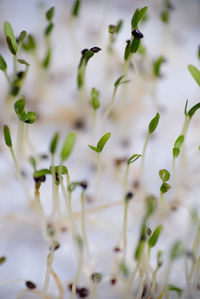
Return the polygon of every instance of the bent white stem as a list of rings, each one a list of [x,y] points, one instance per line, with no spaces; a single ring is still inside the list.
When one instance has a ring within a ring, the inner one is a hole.
[[[86,228],[85,213],[85,191],[82,191],[81,196],[81,225],[83,240],[85,245],[87,249],[88,252],[89,250],[89,248],[87,235]]]

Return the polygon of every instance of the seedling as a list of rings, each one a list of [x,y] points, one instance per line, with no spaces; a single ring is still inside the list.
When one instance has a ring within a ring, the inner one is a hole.
[[[160,188],[160,196],[161,210],[164,211],[165,211],[166,207],[165,194],[166,193],[171,189],[171,186],[166,182],[169,181],[170,177],[170,173],[165,169],[161,169],[159,172],[159,175],[162,181],[162,184]]]
[[[51,60],[52,52],[51,37],[52,31],[54,27],[54,23],[52,22],[55,12],[55,7],[51,7],[46,13],[46,19],[48,23],[45,29],[44,34],[45,41],[46,47],[46,51],[45,58],[43,60],[42,65],[45,69],[49,68]]]
[[[124,76],[125,75],[121,76],[116,80],[114,84],[114,88],[111,100],[109,105],[104,113],[103,118],[103,125],[109,116],[113,107],[114,102],[116,97],[117,90],[120,85],[129,83],[131,81],[127,80],[124,80]]]
[[[145,18],[145,15],[147,11],[147,7],[144,7],[140,9],[136,9],[136,11],[135,11],[131,21],[131,29],[132,33],[131,36],[131,40],[129,41],[128,42],[125,48],[124,56],[124,60],[123,73],[126,77],[130,62],[133,54],[137,53],[138,50],[140,45],[140,41],[143,37],[143,34],[139,31],[138,27],[140,22]]]
[[[81,54],[82,54],[80,62],[78,68],[77,81],[77,85],[79,90],[84,88],[85,82],[85,77],[86,67],[89,61],[94,55],[95,54],[102,50],[98,47],[94,47],[89,50],[90,49],[86,49],[82,50]]]
[[[97,153],[97,171],[96,184],[97,196],[98,194],[100,181],[101,175],[101,170],[100,157],[100,153],[102,152],[105,145],[109,139],[111,135],[111,133],[106,133],[106,134],[102,136],[98,142],[96,147],[94,146],[88,145],[91,149]]]
[[[74,17],[78,17],[80,12],[81,2],[81,0],[75,0],[72,10],[72,16]]]
[[[99,91],[98,91],[94,88],[92,88],[91,93],[91,104],[93,109],[92,120],[92,125],[93,129],[95,127],[96,119],[96,115],[97,111],[100,107],[99,95]]]
[[[13,149],[11,136],[10,134],[10,130],[8,126],[4,125],[4,132],[3,130],[4,135],[4,139],[7,146],[8,146],[11,153],[12,158],[14,163],[16,173],[19,180],[23,188],[25,195],[30,204],[31,199],[30,198],[29,192],[26,185],[23,177],[20,170],[19,165],[17,160]]]
[[[142,172],[144,167],[144,162],[146,151],[146,150],[151,134],[153,134],[157,127],[160,117],[159,113],[157,113],[154,118],[150,121],[148,128],[148,133],[146,138],[145,141],[143,148],[142,155],[141,168]]]
[[[36,120],[37,116],[35,112],[26,112],[25,109],[25,99],[24,97],[14,103],[14,108],[19,120],[18,127],[18,148],[17,146],[19,156],[24,154],[24,146],[23,148],[24,143],[24,139],[25,139],[27,144],[35,155],[36,152],[32,144],[29,139],[28,134],[28,124],[33,124]]]

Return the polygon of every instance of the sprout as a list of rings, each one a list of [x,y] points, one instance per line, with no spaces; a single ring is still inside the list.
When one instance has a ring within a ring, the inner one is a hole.
[[[6,257],[5,256],[1,256],[0,259],[0,265],[2,265],[5,261],[6,263]]]
[[[103,135],[97,144],[96,148],[95,146],[88,145],[92,150],[97,152],[98,153],[102,152],[103,149],[105,145],[109,139],[111,135],[111,133],[105,133],[107,134]]]
[[[111,54],[113,51],[113,45],[115,41],[115,37],[121,30],[123,24],[123,20],[119,20],[117,24],[116,25],[112,25],[112,24],[108,26],[109,38],[108,50]]]
[[[23,51],[24,50],[30,52],[35,52],[36,48],[36,43],[33,35],[29,34],[27,37],[27,41],[25,43],[25,40],[22,44]]]
[[[9,128],[8,126],[4,125],[4,139],[7,146],[11,148],[12,146],[12,141]]]
[[[147,11],[147,7],[144,7],[140,9],[136,9],[136,10],[132,18],[131,22],[132,30],[137,29],[139,24],[139,22],[141,22],[143,18],[144,18]]]
[[[57,133],[55,133],[52,139],[50,146],[50,152],[53,156],[55,154],[57,147],[59,138],[59,134]]]
[[[89,50],[87,49],[82,50],[81,54],[82,54],[80,62],[78,68],[77,81],[78,89],[80,89],[84,87],[85,79],[85,75],[86,67],[88,63],[88,62],[94,54],[100,51],[101,49],[98,47],[94,47]]]
[[[72,9],[72,16],[74,17],[78,17],[80,9],[81,4],[81,0],[75,0],[75,2]]]
[[[149,237],[148,244],[150,248],[151,248],[155,246],[157,242],[161,232],[162,232],[163,228],[162,224],[161,226],[160,224],[154,231],[150,238]]]
[[[25,39],[27,34],[26,31],[22,31],[19,36],[18,39],[18,44],[22,44]]]
[[[141,156],[140,154],[133,154],[127,161],[126,169],[124,178],[123,187],[123,197],[126,190],[128,179],[129,171],[130,167],[130,163],[131,164],[138,160]]]
[[[162,184],[160,188],[160,192],[161,206],[162,210],[164,211],[166,207],[166,203],[165,199],[164,194],[170,190],[171,188],[171,186],[167,183],[166,183],[170,178],[170,174],[166,169],[162,169],[159,171],[159,175],[162,181]]]
[[[8,22],[4,22],[4,33],[7,43],[9,49],[12,54],[16,56],[17,52],[18,52],[18,48],[16,40],[11,24]]]
[[[47,21],[51,22],[54,16],[55,11],[55,7],[51,7],[46,13],[46,17]]]
[[[188,69],[192,76],[199,86],[200,86],[200,70],[195,67],[195,66],[190,64],[189,66],[188,64]]]
[[[164,7],[160,15],[160,17],[163,23],[167,24],[169,22],[170,12],[173,8],[173,7],[169,0],[165,0],[164,3]]]
[[[70,132],[66,138],[63,145],[61,152],[61,161],[65,161],[70,155],[74,147],[76,139],[76,134],[74,132]]]
[[[161,77],[161,74],[160,69],[162,65],[162,64],[166,62],[165,58],[162,56],[160,56],[153,64],[153,72],[155,77],[157,78]]]

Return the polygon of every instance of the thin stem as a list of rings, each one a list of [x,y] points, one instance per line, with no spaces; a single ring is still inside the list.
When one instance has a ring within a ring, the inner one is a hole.
[[[126,262],[127,252],[127,226],[128,210],[128,202],[126,199],[124,202],[124,210],[123,225],[123,256],[124,262]]]
[[[85,213],[85,191],[82,191],[81,196],[81,225],[83,240],[86,247],[89,252],[89,248],[87,235],[86,228]]]
[[[143,148],[141,160],[141,172],[143,172],[144,168],[144,162],[146,151],[150,136],[149,132],[148,134],[145,141]]]
[[[64,292],[62,284],[58,276],[55,271],[54,271],[52,267],[51,268],[51,274],[53,277],[55,281],[59,292],[59,296],[58,299],[63,299],[64,295]]]
[[[9,76],[8,75],[7,71],[4,71],[5,76],[8,83],[10,86],[11,81]]]
[[[99,195],[100,184],[101,176],[101,168],[100,157],[100,153],[97,153],[97,170],[96,185],[96,192],[97,192],[96,196],[98,199]]]
[[[160,192],[160,201],[161,211],[164,212],[166,211],[167,206],[167,202],[166,202],[164,193]]]
[[[60,199],[58,198],[57,198],[56,194],[55,181],[55,176],[54,161],[54,156],[52,153],[51,157],[51,161],[52,173],[52,189],[53,203],[52,218],[55,213],[56,213],[57,209],[57,205],[59,204],[58,200]],[[58,194],[58,189],[57,191],[57,196]]]
[[[12,147],[8,147],[10,148],[10,150],[14,164],[17,176],[19,180],[22,185],[25,195],[25,196],[31,204],[31,199],[28,189],[22,176],[19,167],[14,151]]]
[[[105,124],[105,122],[109,115],[113,107],[114,102],[116,97],[117,87],[118,86],[115,86],[113,92],[112,97],[110,103],[108,107],[104,113],[103,118],[103,124]]]
[[[39,159],[39,156],[35,148],[29,138],[29,131],[28,133],[29,129],[29,125],[27,123],[24,128],[25,132],[25,139],[27,144],[29,148],[32,152],[34,156],[38,159]]]
[[[45,238],[49,239],[48,238],[46,231],[46,217],[40,200],[40,194],[39,190],[36,189],[35,192],[35,203],[37,211],[39,215],[41,226],[41,227],[43,234],[44,238]]]
[[[15,74],[17,74],[17,56],[15,55],[13,55],[13,69]]]
[[[95,299],[96,297],[97,287],[97,283],[94,283],[92,287],[91,292],[89,299]]]
[[[130,166],[127,162],[126,169],[124,178],[123,187],[123,197],[124,195],[125,194],[128,182],[128,178]]]
[[[24,122],[20,120],[19,119],[18,125],[17,140],[17,154],[19,157],[23,157],[24,155]]]
[[[200,224],[199,224],[196,235],[194,241],[192,249],[193,257],[192,265],[191,270],[189,276],[189,277],[191,281],[192,277],[194,270],[198,254],[198,250],[200,242]]]

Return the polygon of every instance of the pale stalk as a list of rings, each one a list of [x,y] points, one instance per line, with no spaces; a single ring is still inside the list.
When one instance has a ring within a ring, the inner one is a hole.
[[[97,153],[97,169],[96,184],[96,197],[99,198],[100,183],[101,177],[101,170],[100,157],[100,153]]]
[[[141,160],[141,170],[142,174],[144,170],[144,162],[146,151],[147,146],[149,141],[150,136],[149,132],[148,134],[145,141],[143,148]]]
[[[83,249],[80,249],[79,247],[78,262],[78,267],[77,272],[75,278],[73,282],[71,295],[70,298],[71,299],[75,296],[76,292],[76,287],[79,280],[83,264]]]
[[[124,262],[126,262],[127,254],[127,220],[128,216],[127,218],[128,214],[127,216],[128,212],[128,201],[125,200],[124,205],[124,210],[123,225],[123,256]]]
[[[87,235],[86,228],[85,213],[85,191],[82,191],[81,196],[81,225],[83,240],[85,245],[87,249],[88,252],[89,250],[89,248]]]
[[[103,116],[103,124],[104,126],[105,122],[107,119],[113,107],[114,102],[116,97],[117,87],[116,85],[114,88],[114,89],[110,103],[108,107],[104,113]]]
[[[48,290],[50,278],[51,269],[53,261],[54,255],[54,250],[53,245],[48,256],[47,257],[47,261],[45,279],[43,289],[42,291],[44,297],[45,296]]]

